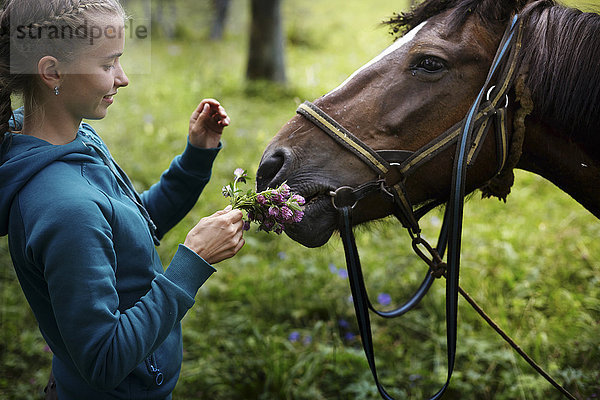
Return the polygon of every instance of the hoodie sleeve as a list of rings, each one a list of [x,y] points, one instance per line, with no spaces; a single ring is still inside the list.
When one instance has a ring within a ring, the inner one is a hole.
[[[62,189],[48,188],[42,193],[25,190],[19,195],[14,221],[21,220],[23,233],[12,245],[23,250],[17,264],[38,270],[39,278],[30,272],[28,280],[37,281],[38,290],[30,291],[29,299],[34,309],[44,310],[43,303],[50,302],[53,321],[40,323],[40,328],[53,343],[59,343],[57,355],[69,358],[84,379],[97,390],[109,390],[114,388],[139,364],[163,342],[193,304],[196,291],[214,271],[212,267],[184,246],[180,246],[165,273],[154,276],[145,295],[127,309],[120,309],[120,296],[113,236],[111,202],[77,193],[66,187]],[[129,265],[119,265],[119,270],[134,269]],[[140,280],[140,285],[148,285]]]
[[[183,218],[194,206],[211,176],[212,165],[222,145],[217,148],[203,149],[195,147],[188,142],[185,151],[173,160],[168,170],[163,173],[159,181],[148,190],[141,194],[142,202],[158,229],[158,237],[160,238]]]

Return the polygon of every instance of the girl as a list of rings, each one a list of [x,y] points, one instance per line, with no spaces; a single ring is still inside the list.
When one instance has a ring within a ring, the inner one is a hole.
[[[0,183],[0,236],[8,235],[10,252],[19,281],[38,322],[41,333],[54,353],[52,371],[57,384],[49,386],[62,399],[169,399],[178,378],[182,359],[181,319],[193,304],[196,292],[215,269],[210,265],[235,255],[243,245],[241,211],[227,208],[201,220],[188,234],[165,271],[154,248],[162,236],[192,208],[210,176],[212,163],[220,148],[220,137],[230,118],[216,100],[203,100],[191,116],[187,146],[155,185],[139,196],[94,129],[81,119],[103,119],[118,90],[129,83],[119,61],[124,45],[123,27],[125,14],[118,0],[6,0],[0,16],[0,133]],[[12,112],[11,99],[12,94],[22,94],[24,107]],[[103,37],[90,36],[90,32],[104,32]]]

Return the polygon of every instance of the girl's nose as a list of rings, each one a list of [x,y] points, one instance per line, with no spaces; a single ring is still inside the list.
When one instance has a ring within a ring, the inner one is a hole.
[[[120,63],[118,63],[117,69],[117,73],[115,77],[115,86],[120,87],[124,87],[128,85],[129,84],[129,80],[125,72]]]

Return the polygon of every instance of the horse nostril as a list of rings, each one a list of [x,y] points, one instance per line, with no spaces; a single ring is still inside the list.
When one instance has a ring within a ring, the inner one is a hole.
[[[257,189],[259,192],[268,188],[273,188],[282,183],[286,179],[282,179],[289,161],[291,159],[289,150],[280,147],[270,154],[264,154],[258,169],[257,172]]]

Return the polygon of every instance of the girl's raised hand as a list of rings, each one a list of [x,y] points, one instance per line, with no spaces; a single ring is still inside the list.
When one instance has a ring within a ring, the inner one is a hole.
[[[189,142],[196,147],[205,148],[214,148],[218,146],[224,128],[230,124],[230,119],[225,110],[216,99],[203,99],[191,115],[189,127]]]

